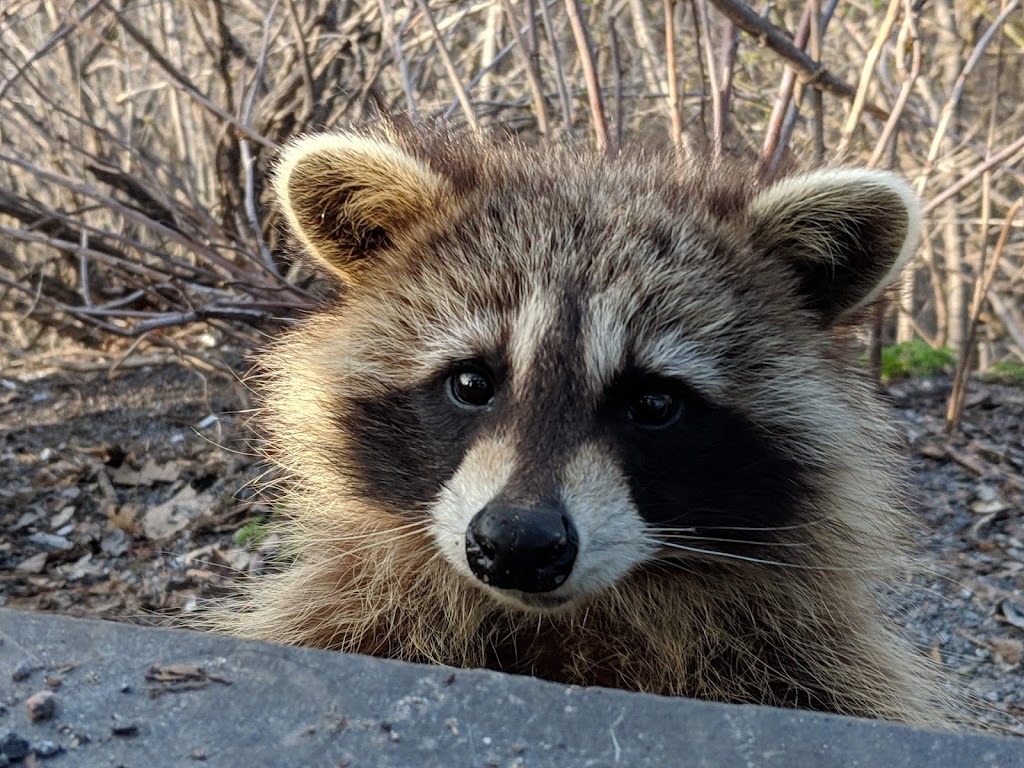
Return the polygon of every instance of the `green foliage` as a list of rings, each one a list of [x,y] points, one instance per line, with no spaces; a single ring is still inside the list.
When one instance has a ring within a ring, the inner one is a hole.
[[[886,380],[897,378],[921,377],[943,372],[951,372],[957,363],[954,353],[946,347],[933,348],[921,339],[915,339],[909,342],[883,348],[881,353],[882,363],[881,368],[882,378]]]
[[[1011,360],[1006,360],[997,362],[991,365],[989,369],[980,374],[980,379],[987,383],[997,383],[1013,385],[1024,385],[1024,363]]]
[[[265,537],[269,531],[269,522],[267,518],[263,516],[257,516],[247,522],[235,532],[234,539],[239,546],[245,547],[251,544],[258,545]]]

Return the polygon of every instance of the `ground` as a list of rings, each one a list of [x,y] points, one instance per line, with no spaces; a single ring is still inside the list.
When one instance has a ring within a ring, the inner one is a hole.
[[[49,369],[0,378],[0,606],[149,623],[189,613],[202,598],[227,591],[234,581],[258,572],[275,543],[251,523],[273,513],[254,493],[250,484],[262,470],[244,426],[248,399],[244,386],[227,378],[172,365],[96,372]],[[920,573],[892,598],[895,613],[911,638],[966,687],[975,725],[1024,736],[1024,389],[973,381],[961,431],[945,434],[942,421],[950,381],[941,378],[893,383],[885,390],[906,438],[912,506],[921,519]]]

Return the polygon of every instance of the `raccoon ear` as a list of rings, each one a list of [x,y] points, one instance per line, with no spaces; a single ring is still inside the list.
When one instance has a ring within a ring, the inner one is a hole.
[[[274,176],[274,187],[278,202],[292,230],[311,256],[342,279],[351,280],[355,272],[376,254],[397,247],[416,225],[439,215],[450,184],[423,163],[396,146],[381,140],[353,134],[326,134],[302,138],[286,148]]]
[[[748,210],[752,218],[752,242],[756,248],[788,262],[799,277],[801,291],[808,306],[819,313],[825,326],[839,323],[876,298],[896,277],[915,250],[919,235],[920,215],[918,201],[907,184],[888,172],[860,170],[824,170],[784,180],[756,196]]]

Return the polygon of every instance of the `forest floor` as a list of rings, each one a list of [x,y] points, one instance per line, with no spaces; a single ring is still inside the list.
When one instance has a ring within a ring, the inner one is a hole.
[[[252,534],[273,511],[255,496],[250,484],[262,471],[244,430],[246,399],[242,385],[173,365],[116,371],[116,375],[54,368],[0,377],[0,607],[155,624],[191,611],[203,597],[225,593],[238,579],[260,570],[275,542]],[[919,550],[923,572],[893,597],[894,612],[912,640],[966,686],[977,726],[1024,736],[1024,389],[974,381],[960,432],[947,436],[942,427],[949,380],[929,379],[892,383],[886,388],[906,437],[906,449],[912,472],[912,506],[923,524]]]

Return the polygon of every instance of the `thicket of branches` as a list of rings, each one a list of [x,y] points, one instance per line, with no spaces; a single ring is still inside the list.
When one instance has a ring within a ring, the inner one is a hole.
[[[267,199],[263,178],[279,144],[293,134],[358,122],[380,111],[409,111],[465,123],[482,131],[497,123],[531,143],[576,137],[613,152],[626,141],[674,147],[681,156],[726,152],[747,156],[769,174],[782,165],[806,166],[831,162],[896,168],[914,182],[925,203],[924,245],[898,304],[878,317],[877,330],[957,350],[963,371],[1006,358],[1024,361],[1024,215],[1019,215],[1024,186],[1024,18],[1020,0],[782,0],[753,7],[738,0],[485,0],[441,3],[424,0],[165,0],[144,4],[123,0],[8,0],[0,17],[0,364],[31,365],[59,350],[62,360],[149,359],[156,353],[180,355],[215,367],[225,340],[246,344],[313,301],[308,277],[295,267]]]

